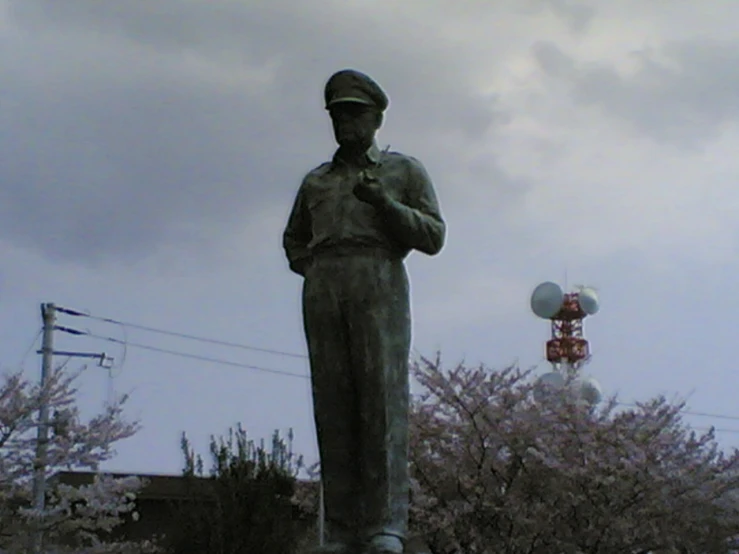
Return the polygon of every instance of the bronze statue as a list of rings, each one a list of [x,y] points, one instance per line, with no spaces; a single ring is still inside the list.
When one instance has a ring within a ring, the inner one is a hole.
[[[330,541],[319,552],[401,554],[407,530],[409,492],[408,453],[409,361],[411,333],[408,280],[403,260],[414,249],[433,256],[443,247],[446,229],[431,181],[421,162],[407,155],[378,149],[375,138],[389,100],[377,83],[359,71],[343,70],[333,75],[325,85],[325,102],[339,147],[332,159],[309,172],[300,186],[284,234],[283,243],[291,270],[303,277],[303,316],[310,361],[313,397],[324,492],[325,515]]]

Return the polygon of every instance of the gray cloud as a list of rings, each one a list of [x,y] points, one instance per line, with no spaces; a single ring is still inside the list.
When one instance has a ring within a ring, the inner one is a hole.
[[[336,68],[352,65],[371,73],[387,88],[392,103],[380,141],[421,158],[435,180],[449,225],[448,243],[440,257],[410,256],[415,347],[428,356],[441,347],[446,363],[483,361],[498,367],[517,358],[546,370],[543,354],[550,327],[528,311],[528,294],[543,280],[596,285],[601,291],[603,311],[585,326],[595,357],[585,371],[595,374],[608,394],[620,391],[625,401],[644,400],[651,394],[696,391],[690,408],[717,414],[734,414],[735,358],[731,330],[739,299],[727,294],[734,274],[736,191],[732,136],[696,155],[649,143],[656,135],[642,112],[682,73],[705,76],[703,102],[678,115],[689,125],[689,113],[719,109],[731,120],[731,90],[717,85],[734,71],[714,48],[690,62],[692,49],[670,54],[685,63],[669,69],[651,55],[659,70],[625,77],[604,62],[621,56],[620,46],[642,33],[656,41],[702,31],[733,36],[727,4],[672,0],[670,11],[654,2],[587,2],[598,9],[591,31],[536,49],[550,73],[530,75],[527,49],[534,39],[565,37],[566,10],[556,12],[556,0],[409,2],[162,0],[0,0],[0,253],[0,314],[6,365],[19,362],[39,325],[38,302],[47,301],[124,321],[291,352],[305,352],[300,313],[300,280],[289,272],[278,246],[282,222],[301,174],[329,155],[333,144],[320,100],[323,81]],[[130,417],[142,416],[146,431],[123,445],[111,469],[180,472],[177,438],[182,429],[207,449],[207,437],[241,420],[257,438],[294,425],[298,451],[315,460],[308,382],[169,356],[131,347],[124,368],[116,368],[115,391],[133,393]],[[305,362],[186,341],[69,317],[63,324],[134,342],[276,369],[307,372]],[[81,401],[96,413],[110,383],[102,370],[90,367]],[[123,350],[110,343],[58,334],[58,348],[94,352],[105,349],[121,363]],[[589,93],[591,110],[574,103],[564,93]],[[706,115],[695,116],[698,140],[705,140]],[[691,423],[733,428],[720,420],[692,418]],[[602,56],[604,65],[581,65],[580,56]],[[33,352],[25,358],[31,379],[38,377]],[[474,92],[500,85],[501,98]],[[671,130],[669,140],[684,147],[684,137]],[[725,433],[721,442],[735,445],[737,434]],[[16,21],[2,19],[9,4]],[[646,135],[635,138],[629,124]]]
[[[139,259],[172,242],[189,242],[205,235],[216,238],[266,206],[279,202],[287,209],[301,174],[330,155],[330,132],[321,109],[321,88],[327,75],[352,59],[364,71],[382,65],[382,75],[376,75],[402,109],[388,115],[394,146],[403,149],[403,141],[438,159],[458,158],[487,131],[506,122],[494,98],[470,95],[464,81],[466,71],[440,43],[426,52],[383,39],[383,25],[365,21],[348,9],[329,11],[286,9],[283,1],[259,6],[230,2],[106,2],[27,0],[12,3],[15,25],[13,56],[2,57],[4,80],[2,123],[0,178],[0,237],[54,259],[91,263]],[[409,30],[402,36],[407,43],[434,39],[427,30]],[[489,173],[495,162],[488,158],[480,170]]]
[[[583,3],[575,2],[568,0],[543,0],[541,3],[545,5],[566,22],[571,32],[579,34],[588,30],[592,21],[596,14],[596,10],[590,5]]]
[[[549,77],[566,82],[575,101],[584,106],[595,106],[614,116],[626,121],[642,133],[659,141],[685,147],[701,147],[721,130],[724,123],[736,119],[739,114],[739,50],[736,43],[693,39],[665,43],[659,51],[642,50],[632,53],[640,68],[632,75],[623,76],[609,63],[579,63],[555,44],[541,41],[533,47],[533,54],[542,69]]]

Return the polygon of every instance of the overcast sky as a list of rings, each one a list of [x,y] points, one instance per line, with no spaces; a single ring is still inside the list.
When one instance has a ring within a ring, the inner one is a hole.
[[[3,365],[38,377],[38,356],[24,355],[40,326],[39,303],[49,302],[130,323],[303,355],[305,351],[299,300],[301,280],[289,272],[281,247],[282,230],[302,175],[331,156],[335,145],[321,99],[324,81],[335,71],[349,66],[369,73],[384,87],[392,101],[378,142],[421,159],[434,180],[448,225],[448,244],[438,257],[410,256],[415,350],[430,357],[440,348],[445,360],[501,367],[513,362],[548,370],[543,355],[549,326],[529,313],[529,292],[542,280],[592,285],[599,290],[603,309],[584,326],[594,354],[587,371],[626,403],[660,394],[689,396],[690,410],[738,418],[685,416],[695,427],[717,426],[722,445],[739,446],[736,355],[739,206],[739,43],[736,32],[739,3],[733,0],[495,0],[319,0],[239,0],[0,0],[0,343]],[[91,363],[80,382],[84,412],[99,410],[110,394],[133,393],[128,415],[141,418],[144,430],[121,445],[110,469],[174,474],[180,470],[179,433],[186,431],[198,447],[240,421],[256,439],[293,426],[298,451],[316,460],[308,380],[147,351],[133,343],[307,375],[307,360],[180,339],[85,318],[61,317],[58,323],[132,343],[125,351],[115,343],[56,334],[58,349],[110,353],[118,362],[111,374]]]

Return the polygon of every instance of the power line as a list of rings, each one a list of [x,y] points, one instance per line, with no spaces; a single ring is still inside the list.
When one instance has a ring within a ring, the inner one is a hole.
[[[96,316],[75,310],[58,307],[57,311],[73,316],[81,317],[85,317],[99,321],[139,330],[207,343],[246,350],[302,359],[307,359],[306,354],[301,354],[273,349],[269,349],[248,345],[199,336],[185,333],[177,332],[149,326]]]
[[[726,415],[706,413],[704,412],[698,412],[686,410],[682,410],[681,413],[688,415],[699,417],[707,417],[719,419],[739,421],[739,416]]]
[[[56,330],[79,336],[85,336],[91,338],[131,347],[202,361],[228,366],[254,370],[279,375],[305,379],[310,377],[307,375],[303,375],[286,371],[240,363],[232,361],[162,348],[150,345],[130,342],[112,337],[104,336],[95,334],[88,331],[82,331],[61,326],[55,326]]]
[[[153,333],[222,346],[300,359],[308,359],[306,355],[297,353],[259,347],[184,333],[98,316],[72,309],[57,306],[56,311],[72,316],[83,317],[120,326],[125,329],[127,327]],[[245,364],[222,359],[196,355],[152,346],[134,343],[114,338],[95,335],[88,332],[76,332],[72,334],[83,334],[90,337],[132,347],[229,366],[238,367],[288,376],[308,379],[308,375],[301,375],[289,372]],[[726,420],[739,421],[739,416],[716,414],[687,410],[681,410],[682,414],[700,417],[707,417]],[[630,407],[639,407],[633,403],[618,402],[619,405]],[[739,432],[739,430],[725,429],[716,429],[716,431],[727,432]],[[73,330],[61,329],[69,332]]]
[[[711,427],[691,427],[691,429],[699,431],[708,431],[711,429],[718,433],[724,433],[739,434],[739,429],[731,429]]]
[[[739,421],[739,416],[727,415],[687,410],[681,410],[679,413],[699,417],[709,417],[711,418],[728,420]],[[629,407],[639,407],[638,404],[622,402],[616,404]]]
[[[25,363],[28,357],[32,351],[36,343],[42,334],[43,330],[41,327],[36,333],[32,341],[29,345],[21,359],[19,364],[21,369],[25,369]]]

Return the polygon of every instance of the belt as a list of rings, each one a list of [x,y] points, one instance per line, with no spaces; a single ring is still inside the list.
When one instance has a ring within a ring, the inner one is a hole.
[[[403,259],[403,253],[388,248],[373,246],[345,245],[332,245],[330,246],[320,247],[312,250],[311,254],[314,259],[352,257],[370,257],[382,259]]]

